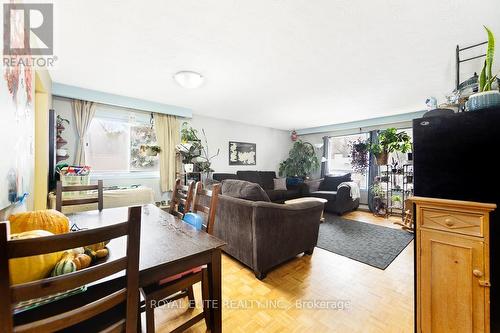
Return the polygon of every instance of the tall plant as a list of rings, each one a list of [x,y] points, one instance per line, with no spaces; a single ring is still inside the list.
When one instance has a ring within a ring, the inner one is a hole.
[[[318,170],[320,164],[315,152],[314,147],[310,143],[299,140],[294,143],[294,144],[289,153],[289,157],[284,161],[280,162],[279,173],[280,176],[295,177],[300,177],[305,178],[313,172]]]
[[[495,46],[495,41],[494,36],[490,29],[484,26],[488,36],[488,43],[485,61],[479,78],[479,91],[481,92],[488,91],[492,90],[492,84],[496,79],[498,75],[492,76],[492,68],[494,56]]]

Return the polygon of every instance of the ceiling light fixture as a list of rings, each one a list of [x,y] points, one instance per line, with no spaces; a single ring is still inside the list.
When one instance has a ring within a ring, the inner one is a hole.
[[[197,88],[201,86],[204,80],[204,77],[199,73],[192,71],[178,71],[173,77],[176,82],[182,87],[188,89],[193,89]]]

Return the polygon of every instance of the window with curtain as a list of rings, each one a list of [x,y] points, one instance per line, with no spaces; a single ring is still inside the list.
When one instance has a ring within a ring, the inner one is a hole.
[[[369,133],[362,133],[360,134],[331,137],[329,140],[329,151],[330,153],[328,167],[328,174],[335,175],[342,175],[348,173],[352,173],[352,180],[357,183],[361,189],[368,189],[368,169],[364,175],[353,171],[351,163],[351,151],[350,147],[352,142],[359,140],[357,139],[366,140],[369,138]]]
[[[87,134],[85,149],[87,165],[91,166],[93,172],[114,173],[134,173],[145,172],[158,174],[159,170],[159,161],[158,156],[146,156],[140,153],[140,146],[144,144],[152,145],[156,144],[156,136],[151,124],[150,114],[142,112],[106,106],[101,106],[96,110],[96,114],[93,119]]]

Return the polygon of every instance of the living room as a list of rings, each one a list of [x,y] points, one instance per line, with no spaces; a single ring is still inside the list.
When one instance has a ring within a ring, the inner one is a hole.
[[[495,175],[471,183],[469,174],[479,172],[478,162],[490,156],[499,140],[493,133],[500,120],[499,61],[494,38],[500,36],[499,3],[488,0],[473,5],[463,1],[404,3],[303,2],[153,1],[143,4],[136,1],[56,1],[3,3],[4,46],[0,100],[4,110],[0,130],[4,160],[0,162],[0,233],[0,288],[6,297],[0,301],[0,331],[50,331],[93,332],[111,330],[134,332],[276,332],[493,332],[500,331],[500,270],[496,263],[500,197],[494,189],[500,182]]]

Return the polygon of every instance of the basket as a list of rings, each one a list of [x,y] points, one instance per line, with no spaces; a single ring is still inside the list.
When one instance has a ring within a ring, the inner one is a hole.
[[[66,175],[61,174],[60,177],[63,186],[71,186],[86,185],[90,185],[90,175],[86,175],[82,176],[78,175],[74,175],[70,174]],[[76,191],[72,192],[63,192],[62,197],[63,199],[67,199],[85,196],[88,194],[88,191]]]

